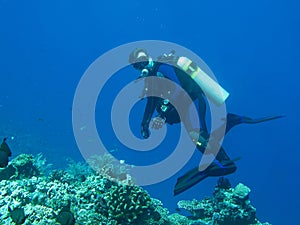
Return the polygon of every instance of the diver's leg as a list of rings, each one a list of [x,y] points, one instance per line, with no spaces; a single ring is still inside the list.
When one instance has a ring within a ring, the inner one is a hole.
[[[232,173],[236,171],[237,168],[234,162],[236,160],[231,160],[230,158],[222,147],[219,150],[219,151],[215,157],[215,158],[217,161],[212,162],[210,166],[206,169],[208,175],[211,176],[224,176]]]
[[[208,176],[225,176],[231,174],[235,172],[237,168],[234,162],[232,161],[230,161],[223,164],[219,162],[214,162],[205,170]]]
[[[196,145],[197,149],[203,154],[210,154],[214,155],[217,162],[212,162],[212,164],[207,168],[210,172],[209,168],[213,168],[214,174],[217,176],[221,176],[229,174],[234,172],[237,168],[234,162],[236,160],[231,160],[229,156],[227,154],[222,146],[220,146],[218,141],[214,142],[213,138],[209,143],[208,141],[210,137],[207,138],[200,134],[198,141]]]
[[[196,145],[197,149],[203,154],[211,154],[215,155],[216,160],[217,160],[222,163],[223,162],[229,161],[231,160],[230,158],[225,151],[222,146],[220,147],[218,143],[214,143],[212,140],[210,144],[209,142],[208,139],[204,137],[200,133],[198,141]],[[220,149],[217,151],[216,147]],[[215,154],[216,153],[218,154]]]
[[[192,107],[194,106],[195,102],[191,102],[189,106],[185,105],[185,108],[188,110],[184,114],[181,119],[185,126],[185,127],[191,138],[195,143],[202,143],[198,141],[198,137],[200,133],[200,138],[203,137],[207,140],[209,136],[207,128],[206,119],[206,102],[203,95],[199,92],[200,93],[193,94],[190,97],[195,100],[198,99],[196,106],[197,113],[197,117],[192,117],[193,113],[192,114],[193,109]],[[199,120],[197,121],[194,120]]]
[[[187,111],[182,115],[181,116],[181,120],[184,125],[187,132],[190,133],[192,131],[200,129],[196,127],[195,126],[195,121],[193,121],[189,114],[189,110],[185,110]]]
[[[199,125],[199,121],[195,121],[198,120],[199,114],[199,113],[197,109],[196,108],[197,112],[195,116],[193,108],[194,104],[193,100],[186,97],[188,96],[184,93],[183,93],[175,100],[179,103],[176,104],[181,107],[180,108],[177,114],[179,119],[184,125],[187,132],[189,133],[192,131],[198,130],[200,129]]]
[[[197,115],[199,120],[200,126],[201,127],[197,127],[202,131],[208,133],[207,125],[206,120],[206,101],[201,91],[196,93],[190,93],[189,96],[192,100],[194,102],[189,102],[189,104],[193,104],[196,105]],[[192,110],[192,109],[191,105],[184,104],[186,105],[183,107],[188,107],[187,117],[192,116],[190,115]],[[191,125],[187,127],[193,127],[193,123],[194,125],[195,121],[191,121],[191,120],[196,118],[190,118],[190,121],[186,121],[187,123],[191,123]],[[196,130],[194,129],[196,128],[188,130],[188,131],[192,130]],[[182,102],[184,102],[183,100]],[[196,101],[197,100],[199,101]]]
[[[199,121],[200,119],[201,130],[207,133],[208,131],[206,121],[206,102],[203,95],[200,92],[197,96],[199,106],[198,104]]]
[[[220,163],[224,163],[230,161],[231,161],[230,157],[228,156],[223,147],[221,147],[218,152],[216,156],[216,161],[217,159]]]

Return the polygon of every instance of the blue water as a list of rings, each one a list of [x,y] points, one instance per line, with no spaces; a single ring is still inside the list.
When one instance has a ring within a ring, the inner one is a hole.
[[[1,79],[0,94],[0,137],[11,136],[15,138],[9,141],[15,156],[21,153],[42,153],[56,167],[64,167],[66,157],[71,157],[76,160],[83,160],[76,144],[72,129],[72,103],[76,87],[81,77],[90,64],[102,54],[119,45],[134,41],[154,39],[168,41],[183,45],[199,55],[209,66],[222,84],[231,94],[227,102],[227,111],[257,117],[275,115],[287,115],[284,119],[252,126],[241,126],[233,130],[225,139],[224,147],[232,157],[243,157],[237,162],[238,170],[229,177],[233,185],[242,182],[250,187],[252,204],[257,208],[258,219],[277,225],[292,225],[299,224],[297,219],[300,185],[298,172],[299,168],[298,126],[300,125],[299,88],[300,37],[299,2],[290,0],[238,1],[215,1],[210,3],[202,1],[104,1],[88,1],[84,3],[79,1],[16,1],[0,0],[0,73]],[[159,198],[170,211],[174,212],[178,200],[195,198],[199,199],[211,194],[217,178],[207,179],[184,193],[174,198],[172,192],[177,177],[196,164],[201,155],[198,152],[187,166],[173,177],[162,183],[146,187],[153,197]],[[134,156],[113,136],[111,126],[103,122],[101,130],[108,148],[117,148],[120,157],[135,161]],[[110,82],[105,95],[109,96],[139,74],[131,68],[125,68],[120,77],[116,76],[114,82]],[[130,121],[132,132],[139,136],[142,103],[132,112],[134,120]],[[101,121],[102,114],[108,116],[110,112],[110,100],[98,101],[97,120]],[[169,153],[166,145],[154,151],[155,160],[163,159]],[[169,130],[174,137],[178,136],[179,126],[171,126]]]

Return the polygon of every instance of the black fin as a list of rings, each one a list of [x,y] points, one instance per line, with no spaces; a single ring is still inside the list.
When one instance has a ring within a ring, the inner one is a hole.
[[[260,123],[264,122],[281,118],[286,117],[284,116],[273,116],[260,118],[254,119],[249,117],[237,115],[235,114],[229,113],[227,114],[226,123],[226,133],[235,126],[241,124],[253,124]]]
[[[240,157],[238,157],[232,160],[226,160],[228,161],[222,163],[222,166],[226,166],[230,167],[229,170],[219,167],[216,163],[212,163],[208,168],[203,171],[199,171],[199,167],[196,167],[192,169],[182,176],[178,178],[174,189],[174,196],[175,196],[185,191],[200,182],[206,178],[210,176],[222,176],[227,175],[234,172],[236,168],[233,163],[238,160],[240,160]],[[225,174],[214,174],[215,169],[216,171],[216,166],[217,167],[222,170],[224,170]],[[233,164],[234,167],[230,166]]]
[[[271,117],[266,117],[254,119],[246,117],[245,118],[245,119],[244,123],[249,124],[254,124],[268,121],[277,119],[282,118],[283,118],[286,116],[269,116]]]
[[[194,168],[181,177],[178,178],[174,190],[174,196],[175,196],[185,191],[198,183],[208,177],[207,173],[204,171],[199,172],[199,167],[196,167]]]

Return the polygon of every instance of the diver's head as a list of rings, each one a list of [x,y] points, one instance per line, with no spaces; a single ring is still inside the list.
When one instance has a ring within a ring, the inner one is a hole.
[[[141,48],[135,48],[137,49],[133,50],[129,56],[129,63],[133,65],[134,68],[139,70],[142,71],[149,63],[149,58],[150,58],[146,50]]]

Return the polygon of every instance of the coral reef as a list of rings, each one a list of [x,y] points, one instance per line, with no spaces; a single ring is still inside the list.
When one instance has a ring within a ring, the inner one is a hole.
[[[219,180],[212,197],[203,200],[181,201],[177,204],[179,208],[187,210],[192,214],[189,218],[177,213],[171,215],[159,200],[151,198],[145,190],[133,184],[133,180],[129,175],[126,168],[112,160],[109,156],[97,157],[93,159],[96,166],[102,165],[102,169],[95,172],[84,163],[78,163],[69,160],[69,167],[65,170],[53,170],[48,173],[42,168],[48,168],[44,159],[40,155],[36,157],[24,154],[12,160],[8,166],[0,171],[0,178],[2,172],[2,178],[0,182],[0,225],[15,224],[34,225],[38,224],[93,225],[138,225],[142,224],[161,225],[245,225],[261,225],[256,216],[256,210],[250,203],[249,197],[250,189],[242,184],[238,184],[235,188],[231,188],[229,181],[225,179]]]
[[[250,203],[249,197],[250,189],[246,186],[240,183],[234,188],[231,188],[228,179],[220,178],[218,184],[215,188],[213,196],[209,198],[199,201],[198,200],[186,201],[183,200],[178,202],[178,207],[186,210],[191,213],[191,219],[198,220],[199,224],[216,225],[214,224],[221,225],[269,225],[269,223],[260,223],[256,217],[256,210]]]

